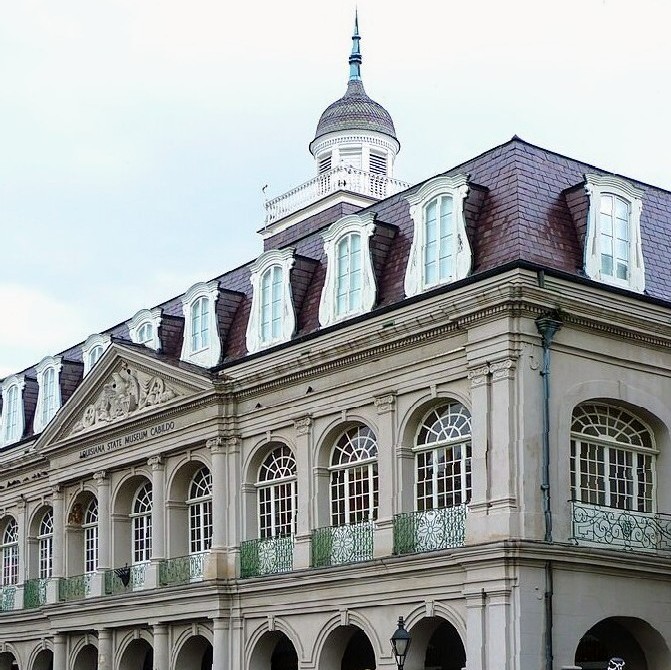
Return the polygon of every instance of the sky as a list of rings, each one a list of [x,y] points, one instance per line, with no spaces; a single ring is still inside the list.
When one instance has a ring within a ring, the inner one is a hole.
[[[196,281],[206,281],[255,258],[262,252],[263,185],[271,198],[313,177],[317,170],[307,148],[323,108],[345,93],[355,0],[227,0],[64,0],[4,2],[0,32],[0,378],[16,372],[185,291]],[[401,145],[394,176],[411,183],[430,177],[517,135],[528,141],[640,181],[671,189],[671,42],[667,36],[671,10],[666,0],[471,0],[463,3],[432,0],[357,0],[366,92],[392,114]]]

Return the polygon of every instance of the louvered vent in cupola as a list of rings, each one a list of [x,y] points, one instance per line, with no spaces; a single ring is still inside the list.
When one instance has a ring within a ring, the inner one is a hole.
[[[386,175],[387,171],[387,166],[386,155],[374,152],[370,152],[370,172],[375,174]]]
[[[360,170],[362,166],[361,148],[358,147],[354,148],[340,148],[340,155],[341,161],[344,165],[353,167],[355,169]]]
[[[327,172],[331,170],[331,155],[330,153],[320,157],[319,160],[318,170],[320,174]]]

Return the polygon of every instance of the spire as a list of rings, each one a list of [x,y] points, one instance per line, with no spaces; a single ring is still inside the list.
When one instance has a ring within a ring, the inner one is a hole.
[[[352,51],[349,60],[350,72],[349,77],[349,81],[361,81],[360,67],[362,62],[362,58],[360,50],[360,39],[358,25],[358,10],[355,10],[354,32],[352,36]]]

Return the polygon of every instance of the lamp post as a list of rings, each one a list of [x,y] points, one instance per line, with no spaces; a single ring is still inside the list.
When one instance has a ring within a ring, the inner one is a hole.
[[[404,665],[411,642],[411,637],[407,630],[405,629],[402,615],[398,620],[398,628],[394,632],[390,640],[398,669],[399,670],[403,670]]]

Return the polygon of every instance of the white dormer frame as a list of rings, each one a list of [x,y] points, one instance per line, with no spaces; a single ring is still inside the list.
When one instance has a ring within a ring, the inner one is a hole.
[[[246,333],[246,343],[248,352],[252,353],[291,339],[295,331],[296,325],[296,320],[292,297],[290,278],[290,271],[294,264],[294,248],[288,248],[280,250],[273,250],[263,253],[250,267],[251,272],[250,279],[252,286],[252,303]],[[269,336],[264,335],[264,304],[263,278],[274,269],[278,267],[281,274],[281,312],[279,328],[279,334],[273,335],[272,326]]]
[[[459,174],[452,176],[440,176],[430,180],[421,186],[416,193],[407,196],[406,199],[410,205],[410,215],[414,223],[413,239],[406,269],[404,284],[405,293],[407,297],[413,296],[435,287],[462,279],[470,273],[472,264],[472,251],[466,232],[466,224],[464,212],[464,203],[469,190],[467,174]],[[437,281],[428,282],[425,275],[426,224],[427,208],[435,201],[438,207],[444,198],[452,198],[451,233],[455,246],[453,254],[453,273],[448,277],[439,277]]]
[[[111,345],[111,337],[107,334],[91,334],[82,346],[82,353],[84,365],[84,376],[86,376],[105,351]]]
[[[219,295],[219,281],[213,280],[207,283],[200,282],[193,285],[182,297],[182,306],[185,319],[185,328],[181,356],[182,360],[204,367],[212,367],[218,364],[221,354],[221,343],[218,328],[218,323],[216,311],[216,305]],[[194,343],[194,324],[197,328],[201,318],[195,318],[193,310],[196,305],[202,305],[202,300],[207,300],[206,329],[198,331],[202,333],[207,332],[207,342],[198,347],[199,343]]]
[[[60,383],[60,374],[62,367],[62,357],[58,356],[56,357],[50,356],[44,358],[36,367],[38,387],[39,387],[37,405],[33,422],[33,433],[40,433],[48,424],[61,406],[62,402]],[[51,379],[53,382],[53,388],[50,393],[49,384]]]
[[[585,186],[589,199],[589,208],[585,241],[584,258],[585,273],[592,279],[641,293],[645,291],[645,274],[640,227],[643,191],[626,180],[613,175],[585,174]],[[628,261],[628,275],[626,279],[607,274],[602,267],[602,237],[600,233],[600,215],[603,196],[614,196],[626,202],[629,208],[628,245],[629,256]]]
[[[25,422],[23,396],[23,391],[25,387],[25,379],[24,375],[12,375],[3,381],[1,389],[3,402],[2,421],[2,432],[0,436],[0,441],[3,446],[9,445],[19,441],[23,435],[25,427]]]
[[[161,324],[162,310],[159,306],[152,309],[140,309],[127,323],[131,341],[136,344],[142,344],[156,351],[160,351],[161,344],[158,332]],[[151,336],[147,340],[145,335],[148,328],[151,328]]]
[[[375,232],[374,211],[359,215],[355,214],[344,217],[332,224],[322,236],[324,240],[324,249],[327,260],[326,276],[321,296],[319,311],[319,320],[322,327],[368,312],[373,308],[376,298],[376,286],[374,270],[370,250],[370,239]],[[360,286],[361,295],[357,305],[342,311],[338,309],[337,296],[338,286],[337,251],[339,244],[351,235],[358,235],[360,240],[361,281]]]

